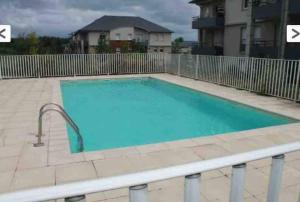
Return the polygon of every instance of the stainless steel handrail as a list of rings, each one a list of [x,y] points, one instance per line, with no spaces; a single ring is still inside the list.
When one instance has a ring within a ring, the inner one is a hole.
[[[80,153],[81,152],[84,150],[83,139],[80,133],[80,131],[78,127],[75,123],[63,108],[59,105],[55,103],[46,103],[40,108],[39,113],[38,132],[38,136],[37,134],[38,139],[37,143],[34,144],[35,147],[43,146],[44,144],[42,141],[42,118],[44,114],[50,111],[54,111],[59,113],[72,128],[76,134],[77,136],[77,149]],[[59,109],[51,108],[47,109],[46,107],[51,106],[51,105],[58,108]]]

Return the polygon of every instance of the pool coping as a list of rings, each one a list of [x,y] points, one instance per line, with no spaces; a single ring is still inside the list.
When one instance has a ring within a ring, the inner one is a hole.
[[[217,97],[226,100],[239,104],[250,107],[267,112],[273,114],[286,117],[286,118],[293,119],[300,121],[300,116],[294,116],[294,114],[286,114],[281,112],[276,112],[260,107],[256,105],[250,105],[249,103],[245,103],[235,99],[218,95],[212,93],[197,89],[196,87],[182,83],[177,82],[171,79],[167,79],[160,75],[166,75],[164,74],[143,74],[139,75],[124,75],[120,76],[118,75],[114,75],[95,77],[86,77],[66,78],[62,78],[58,80],[58,90],[59,96],[59,100],[53,100],[63,106],[61,87],[60,82],[63,81],[89,80],[102,80],[119,79],[142,78],[152,78],[160,80],[172,84],[183,87],[209,95]],[[185,140],[200,141],[204,138],[224,138],[224,136],[229,136],[234,135],[234,139],[238,139],[240,135],[244,137],[245,137],[245,133],[257,132],[261,130],[268,129],[272,130],[279,127],[288,126],[296,124],[296,125],[300,125],[300,122],[294,123],[259,128],[247,130],[231,132],[201,137],[189,138],[169,141],[157,143],[138,145],[131,146],[127,147],[122,147],[93,151],[85,151],[81,153],[86,154],[91,154],[91,153],[95,156],[99,155],[100,157],[104,153],[116,150],[129,150],[133,148],[137,148],[137,150],[144,150],[139,148],[154,146],[153,147],[158,148],[153,150],[149,149],[151,151],[159,151],[158,147],[162,149],[164,144],[179,144],[187,141]],[[201,81],[183,77],[179,77],[179,78],[202,82],[204,81]],[[69,142],[69,138],[66,129],[65,134]],[[234,89],[234,88],[223,86],[219,86],[226,88]],[[250,92],[248,91],[239,89],[239,91]],[[70,154],[78,154],[76,153],[72,153],[69,148]],[[264,96],[262,97],[270,98],[270,96]],[[210,83],[209,84],[216,85],[218,84]],[[284,100],[279,98],[275,98],[279,100]],[[254,94],[258,97],[260,95]],[[178,76],[173,75],[177,78]]]

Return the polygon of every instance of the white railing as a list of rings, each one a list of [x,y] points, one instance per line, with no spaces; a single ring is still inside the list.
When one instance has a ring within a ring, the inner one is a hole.
[[[0,195],[0,202],[26,202],[43,201],[64,198],[75,198],[79,201],[85,201],[86,194],[99,192],[127,187],[129,187],[129,198],[130,202],[146,202],[148,193],[147,188],[147,184],[153,182],[184,176],[185,176],[184,202],[200,202],[201,177],[201,173],[230,166],[232,166],[231,188],[230,195],[230,202],[239,202],[243,201],[245,181],[246,163],[257,160],[272,157],[272,161],[267,198],[267,202],[278,202],[280,188],[284,162],[284,154],[300,150],[300,142],[296,142],[287,144],[249,152],[208,160],[176,166],[126,175],[79,182],[55,186],[22,191]]]
[[[289,60],[258,58],[240,57],[216,56],[188,55],[149,53],[129,53],[127,54],[81,54],[59,55],[41,55],[7,56],[0,56],[0,79],[21,78],[57,77],[74,76],[91,76],[104,75],[127,74],[150,73],[170,73],[195,79],[247,90],[259,93],[296,101],[300,101],[300,60]]]
[[[55,55],[28,55],[6,56],[0,56],[0,79],[17,78],[32,78],[49,77],[82,76],[110,75],[115,74],[127,74],[150,73],[156,73],[165,72],[165,60],[164,54],[137,54],[134,53],[130,54],[77,54]]]
[[[275,59],[259,58],[239,57],[217,56],[182,55],[171,55],[171,58],[169,59],[170,65],[167,66],[167,72],[172,74],[205,81],[255,92],[282,98],[298,101],[300,101],[300,60],[289,60]]]

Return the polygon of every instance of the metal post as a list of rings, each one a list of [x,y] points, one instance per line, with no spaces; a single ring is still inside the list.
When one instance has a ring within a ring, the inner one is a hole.
[[[129,201],[132,202],[147,202],[147,195],[148,191],[147,188],[148,188],[147,184],[142,184],[144,185],[140,185],[129,187]]]
[[[179,55],[178,58],[178,70],[177,74],[179,77],[181,73],[180,72],[180,67],[181,59],[181,55]]]
[[[280,155],[279,155],[272,157],[272,163],[270,177],[268,191],[267,202],[278,202],[279,195],[281,182],[283,170],[284,162],[284,154]]]
[[[195,80],[198,80],[199,78],[198,74],[199,74],[198,70],[199,72],[198,68],[199,64],[199,57],[200,56],[196,55],[196,61],[195,74]]]
[[[33,147],[37,147],[44,146],[44,142],[43,144],[41,137],[42,139],[42,115],[40,111],[39,115],[38,128],[38,133],[37,135],[38,139],[37,143],[32,144],[35,146]]]
[[[219,56],[218,72],[218,82],[217,82],[220,86],[221,82],[221,70],[222,66],[221,68],[222,64],[222,56]]]
[[[230,202],[242,202],[244,197],[245,178],[246,168],[246,164],[241,164],[237,165],[234,165],[232,168],[232,172],[231,187],[230,198]]]
[[[298,69],[296,83],[295,96],[294,100],[296,101],[294,102],[297,102],[299,97],[300,83],[300,61],[298,61]]]
[[[65,202],[85,202],[86,200],[85,199],[85,195],[80,195],[82,196],[76,196],[65,198]]]
[[[2,63],[3,59],[3,56],[0,56],[0,80],[2,80],[3,79],[2,74],[2,69],[4,66],[3,61]]]
[[[185,181],[184,198],[184,202],[200,202],[200,180],[201,174],[195,174],[193,175],[185,176]]]
[[[164,53],[163,57],[164,55],[164,73],[167,73],[167,53]]]

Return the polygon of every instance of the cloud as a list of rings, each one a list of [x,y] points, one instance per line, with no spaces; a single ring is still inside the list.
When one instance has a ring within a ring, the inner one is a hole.
[[[174,31],[173,37],[182,36],[188,40],[196,40],[196,31],[191,29],[192,16],[199,15],[199,10],[196,6],[188,4],[188,0],[153,0],[149,1],[135,0],[0,0],[0,11],[1,15],[0,24],[11,24],[14,36],[23,33],[34,31],[41,35],[64,36],[68,36],[68,34],[77,30],[98,18],[104,15],[130,15],[143,17],[168,28]]]

